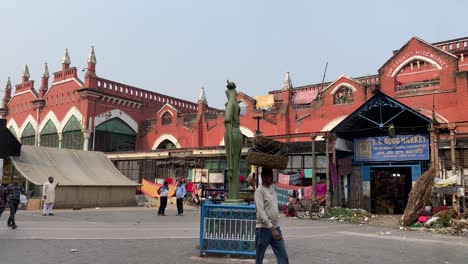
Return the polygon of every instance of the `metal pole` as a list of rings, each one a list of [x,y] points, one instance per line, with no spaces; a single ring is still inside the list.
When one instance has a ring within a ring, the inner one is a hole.
[[[314,136],[310,137],[312,138],[312,196],[313,200],[316,200],[316,143],[315,141],[316,137]]]
[[[328,211],[331,207],[331,199],[330,180],[330,166],[329,147],[329,135],[327,132],[325,136],[326,146],[325,152],[326,158],[326,188],[327,186],[326,195],[326,208]]]
[[[334,136],[332,140],[331,139],[332,147],[332,164],[333,162],[335,173],[336,171],[337,180],[336,184],[333,185],[333,200],[334,206],[340,206],[339,200],[340,202],[339,192],[340,180],[340,176],[338,175],[337,166],[336,147],[336,139]]]
[[[463,212],[466,212],[466,196],[465,198],[466,193],[466,189],[464,173],[464,168],[462,167],[460,167],[461,180],[462,194],[461,192],[462,200],[462,204]]]
[[[260,178],[259,171],[259,166],[255,166],[255,183],[257,189],[259,185],[259,176]],[[260,135],[262,132],[260,130],[260,121],[261,117],[259,116],[255,117],[255,118],[257,121],[257,125],[256,136]]]

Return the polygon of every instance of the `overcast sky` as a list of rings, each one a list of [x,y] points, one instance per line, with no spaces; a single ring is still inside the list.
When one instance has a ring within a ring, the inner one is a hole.
[[[89,47],[94,44],[98,61],[97,74],[104,78],[196,102],[201,86],[205,87],[208,103],[215,107],[222,107],[226,101],[224,93],[226,78],[235,81],[239,90],[252,96],[266,94],[271,90],[280,89],[286,71],[291,72],[293,86],[299,86],[321,82],[325,62],[329,62],[326,80],[331,81],[341,75],[360,76],[376,73],[378,68],[391,56],[393,50],[398,49],[413,36],[417,36],[429,42],[435,42],[468,36],[466,24],[468,1],[457,0],[389,1],[278,1],[274,0],[262,1],[249,0],[133,1],[106,0],[50,1],[23,0],[19,1],[2,1],[0,16],[0,89],[4,88],[8,75],[14,83],[18,83],[25,63],[29,65],[31,77],[39,88],[43,63],[48,61],[50,71],[58,71],[65,48],[69,49],[72,65],[80,69],[85,68]]]

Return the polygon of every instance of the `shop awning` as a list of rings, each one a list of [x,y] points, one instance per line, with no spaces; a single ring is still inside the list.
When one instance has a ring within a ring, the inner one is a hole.
[[[427,134],[429,125],[431,123],[431,119],[411,108],[377,90],[376,94],[367,101],[356,110],[348,116],[331,130],[334,133],[339,137],[349,140],[357,137],[384,136],[389,135],[389,127],[393,124],[397,134]]]
[[[116,168],[105,154],[101,152],[86,151],[63,149],[29,146],[23,146],[21,150],[21,155],[17,157],[10,157],[15,168],[20,174],[31,182],[37,185],[41,185],[47,181],[50,176],[54,177],[55,181],[60,183],[61,186],[136,186],[137,184],[127,178]]]
[[[293,100],[294,104],[308,104],[312,103],[312,101],[316,99],[318,94],[318,89],[313,89],[315,90],[303,91],[298,91],[294,96]]]

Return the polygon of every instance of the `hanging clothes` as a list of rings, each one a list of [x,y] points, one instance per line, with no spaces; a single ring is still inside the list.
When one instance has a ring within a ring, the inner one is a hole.
[[[312,197],[312,186],[308,186],[308,187],[303,188],[304,192],[304,199],[311,199]]]
[[[281,184],[285,184],[289,185],[290,181],[290,175],[280,173],[279,176],[278,182]]]
[[[309,104],[317,98],[318,93],[318,89],[314,89],[312,90],[304,91],[300,91],[296,92],[293,98],[294,105],[295,104]]]
[[[301,177],[300,173],[295,173],[297,174],[289,175],[290,180],[289,178],[289,184],[292,185],[300,185],[301,181]]]
[[[255,96],[256,103],[255,107],[259,109],[266,109],[270,108],[274,106],[274,96],[272,95],[266,95],[262,96]]]

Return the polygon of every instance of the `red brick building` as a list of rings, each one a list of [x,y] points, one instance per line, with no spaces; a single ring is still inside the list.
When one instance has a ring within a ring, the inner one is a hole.
[[[0,112],[0,116],[8,120],[7,126],[23,144],[113,152],[136,151],[143,152],[166,149],[201,149],[223,145],[223,111],[210,107],[202,90],[196,103],[187,101],[99,77],[94,49],[91,49],[88,59],[88,67],[83,77],[78,77],[78,70],[71,66],[68,50],[64,55],[61,70],[54,72],[52,81],[46,64],[42,75],[40,87],[36,88],[26,65],[21,82],[13,88],[9,80],[6,86]],[[468,37],[431,44],[414,37],[392,54],[375,75],[359,77],[339,76],[333,82],[294,87],[287,73],[282,90],[273,90],[266,96],[255,98],[239,91],[238,97],[242,108],[241,129],[246,137],[252,137],[258,128],[258,117],[263,135],[270,136],[284,135],[283,140],[290,142],[311,142],[311,133],[331,130],[369,100],[377,90],[430,119],[434,118],[458,138],[455,155],[458,165],[467,166],[468,160],[463,139],[468,131],[464,122],[468,120],[468,62],[464,59],[468,51]],[[338,152],[338,173],[344,175],[352,174],[352,140],[338,137],[332,142]],[[443,142],[452,139],[441,137],[436,140],[439,145],[435,145],[431,135],[431,159],[441,156],[441,164],[447,168],[454,167],[452,152],[433,151],[444,147]],[[291,158],[290,170],[310,168],[310,150],[297,151],[302,154],[297,159]],[[156,159],[156,154],[119,154],[112,156],[116,159]],[[136,169],[123,166],[139,175],[134,177],[142,178],[154,173],[154,169],[142,174],[141,168],[147,166],[139,163]],[[425,166],[419,161],[411,166],[420,166],[411,172],[413,180],[419,176]],[[208,153],[219,156],[221,152],[203,150],[200,155]],[[388,128],[390,123],[381,123],[381,128]],[[168,156],[169,152],[161,152],[157,155]],[[243,171],[249,170],[246,164]],[[264,110],[258,108],[262,103]],[[161,165],[153,164],[154,168]]]

